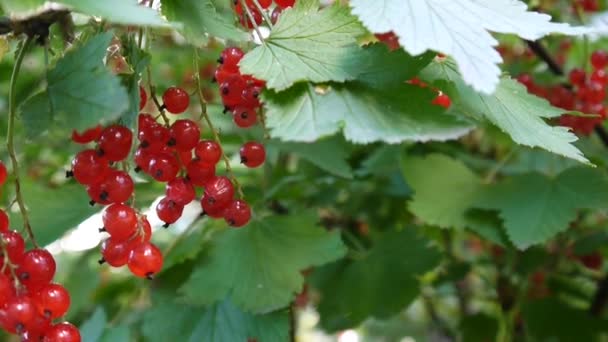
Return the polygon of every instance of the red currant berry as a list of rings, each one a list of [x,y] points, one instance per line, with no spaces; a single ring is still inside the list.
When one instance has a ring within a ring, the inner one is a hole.
[[[215,177],[215,165],[206,163],[198,159],[195,159],[190,162],[187,167],[187,172],[188,178],[192,183],[193,185],[201,187],[205,185],[209,180]]]
[[[1,311],[0,318],[1,324],[9,333],[23,333],[29,325],[34,320],[36,313],[36,308],[32,299],[26,295],[22,295],[11,298],[5,305]]]
[[[597,50],[592,53],[591,58],[591,62],[592,64],[595,69],[604,69],[608,64],[608,53],[605,51],[601,50]]]
[[[249,108],[238,106],[233,111],[233,120],[238,127],[243,128],[247,128],[251,127],[255,125],[257,121],[257,114],[254,108]]]
[[[184,90],[180,88],[176,87],[170,87],[164,92],[163,97],[162,96],[164,105],[168,112],[175,114],[179,114],[185,112],[189,105],[189,97],[188,93]]]
[[[90,149],[88,150],[83,150],[77,154],[72,162],[72,173],[75,179],[80,183],[84,185],[89,185],[101,181],[110,169],[108,159],[101,155],[102,154],[98,151]]]
[[[194,187],[192,183],[189,179],[178,177],[168,183],[166,187],[166,197],[172,200],[176,203],[182,205],[186,205],[191,202],[195,199],[196,195]]]
[[[137,221],[138,223],[137,215],[134,209],[127,205],[123,204],[116,204],[116,203],[107,207],[102,215],[102,219],[105,229],[114,239],[119,241],[128,239],[130,237],[134,234],[137,228]]]
[[[35,303],[39,314],[52,319],[55,319],[65,315],[69,308],[71,300],[68,291],[62,286],[58,284],[48,284],[41,288],[33,297]]]
[[[131,149],[133,134],[128,128],[120,125],[112,125],[103,130],[99,139],[99,147],[103,152],[105,157],[112,161],[120,161],[124,159],[128,156]]]
[[[232,183],[227,177],[223,176],[218,176],[220,177],[215,177],[206,183],[204,195],[204,199],[211,204],[219,206],[225,206],[229,204],[232,200],[234,195],[234,188]]]
[[[178,151],[178,157],[180,165],[180,168],[184,168],[191,162],[193,158],[192,151],[190,150],[188,151]]]
[[[585,84],[586,80],[586,74],[584,70],[578,68],[572,69],[569,74],[569,79],[572,84],[577,86],[581,86]]]
[[[24,257],[17,270],[17,274],[22,284],[31,290],[39,289],[41,287],[51,282],[55,274],[56,268],[56,264],[53,256],[47,250],[41,249],[33,249],[25,253]]]
[[[0,186],[4,185],[8,176],[8,173],[5,165],[1,160],[0,163]]]
[[[251,217],[251,211],[249,205],[245,201],[241,200],[233,200],[224,211],[224,218],[228,224],[234,227],[241,227],[247,224]]]
[[[242,98],[241,105],[244,107],[252,108],[256,108],[260,106],[260,102],[259,97],[262,91],[262,88],[258,86],[251,86],[253,87],[248,87],[243,90],[241,94]]]
[[[142,242],[136,239],[123,241],[119,241],[111,237],[102,243],[101,248],[102,260],[101,258],[100,263],[107,262],[110,266],[115,267],[120,267],[126,265],[128,261],[129,253]]]
[[[224,218],[224,213],[229,203],[228,204],[224,203],[218,203],[214,200],[210,200],[210,198],[204,195],[201,201],[201,206],[204,214],[210,217],[215,218]]]
[[[242,101],[242,94],[243,90],[247,87],[245,80],[239,75],[231,77],[225,81],[220,84],[220,96],[221,94],[223,104],[227,107],[231,108],[240,105]]]
[[[259,5],[264,9],[265,9],[271,6],[272,2],[272,0],[257,0]],[[255,5],[253,0],[246,0],[246,4],[252,6],[254,6]]]
[[[0,237],[3,239],[7,254],[10,260],[14,264],[19,264],[23,260],[25,253],[25,243],[23,237],[16,231],[8,231],[0,233]]]
[[[182,151],[187,151],[191,150],[196,146],[198,141],[199,141],[201,132],[198,126],[194,121],[185,119],[183,120],[178,120],[171,125],[170,131],[170,136],[169,145],[174,146],[177,150]]]
[[[156,209],[157,216],[165,223],[165,227],[177,221],[182,215],[184,207],[182,204],[179,204],[170,198],[165,197],[157,204]]]
[[[1,209],[0,210],[0,232],[5,232],[9,230],[9,218],[5,211]]]
[[[248,6],[249,10],[249,12],[252,16],[256,25],[255,25],[252,23],[248,14],[244,14],[240,16],[240,22],[242,26],[248,28],[248,29],[252,29],[257,25],[258,26],[262,23],[263,19],[263,17],[261,13],[256,6]]]
[[[100,138],[103,127],[99,124],[98,126],[88,129],[81,133],[80,133],[75,130],[73,130],[71,138],[74,143],[84,144],[96,141]]]
[[[271,14],[271,22],[273,25],[277,23],[278,20],[284,9],[281,7],[278,6],[274,8]]]
[[[388,32],[380,34],[375,34],[375,37],[380,41],[386,45],[389,49],[391,51],[399,49],[400,46],[398,37],[395,33],[391,31],[392,32]]]
[[[28,325],[27,330],[22,336],[22,341],[40,342],[43,338],[43,334],[50,329],[52,323],[50,319],[40,314],[36,314],[32,322]]]
[[[291,7],[294,5],[295,1],[296,0],[275,0],[276,5],[283,8]]]
[[[81,342],[81,336],[79,330],[73,325],[67,322],[63,322],[52,326],[44,335],[44,339],[43,342]]]
[[[433,105],[437,105],[447,109],[448,108],[449,108],[451,104],[451,100],[448,95],[447,95],[443,93],[438,94],[436,97],[432,102]]]
[[[139,135],[140,135],[142,131],[151,127],[157,124],[157,123],[153,116],[147,113],[140,113],[138,116],[138,138],[140,141],[142,140]]]
[[[219,84],[221,84],[225,82],[234,77],[238,77],[238,72],[228,71],[223,66],[219,66],[214,73],[214,80]]]
[[[247,142],[241,147],[240,151],[241,163],[245,164],[247,167],[252,168],[258,167],[264,163],[266,155],[264,145],[256,142]]]
[[[238,73],[239,69],[238,64],[244,55],[244,52],[240,48],[236,47],[230,47],[223,50],[218,61],[222,65],[222,69],[228,72],[233,73]]]
[[[119,203],[127,201],[132,195],[134,188],[134,184],[131,177],[126,172],[118,170],[111,170],[104,180],[96,184],[88,186],[87,189],[89,196],[94,202],[102,204]]]
[[[143,243],[132,250],[129,256],[128,265],[129,269],[135,276],[145,278],[151,278],[162,269],[163,261],[162,253],[153,243]]]
[[[197,143],[195,149],[195,153],[196,157],[206,164],[213,165],[217,164],[221,158],[222,154],[222,150],[220,146],[217,142],[209,140],[204,140]]]
[[[139,106],[139,110],[142,110],[145,106],[147,102],[147,95],[143,87],[141,85],[139,88],[140,101]]]
[[[179,171],[179,161],[173,154],[163,153],[161,154],[155,154],[150,157],[148,165],[146,169],[149,174],[156,180],[160,182],[167,182],[175,179]]]
[[[592,82],[596,82],[601,84],[605,86],[608,85],[608,73],[603,69],[598,69],[592,72],[590,79]]]
[[[0,307],[4,306],[5,303],[10,299],[16,295],[16,291],[12,281],[11,277],[2,273],[0,273]]]

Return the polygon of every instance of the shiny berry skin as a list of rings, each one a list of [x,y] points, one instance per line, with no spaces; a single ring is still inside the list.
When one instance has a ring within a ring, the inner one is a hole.
[[[195,190],[193,185],[191,181],[185,178],[179,177],[167,183],[166,189],[166,197],[181,205],[186,205],[194,200],[196,196]]]
[[[141,147],[153,151],[159,151],[166,145],[167,145],[170,139],[170,131],[165,127],[155,122],[140,128],[138,134],[138,139],[141,143]]]
[[[433,105],[437,105],[447,109],[448,108],[451,106],[451,100],[448,95],[442,93],[438,95],[437,96],[432,102]]]
[[[141,244],[132,250],[129,256],[128,264],[127,264],[130,270],[135,276],[143,278],[151,278],[162,269],[163,261],[162,252],[153,244],[148,242]]]
[[[291,7],[295,4],[295,0],[275,0],[276,5],[283,8]]]
[[[19,264],[23,260],[25,253],[25,243],[23,238],[19,232],[15,231],[8,231],[0,233],[0,237],[3,239],[6,249],[9,258],[13,264]]]
[[[64,315],[68,311],[71,301],[68,291],[62,286],[58,284],[47,284],[34,294],[33,298],[39,314],[52,319],[58,318]]]
[[[242,94],[243,90],[247,87],[245,80],[240,75],[236,75],[231,77],[225,81],[221,83],[219,87],[222,100],[223,104],[227,107],[231,108],[240,105],[242,101]]]
[[[197,124],[191,120],[184,119],[175,121],[171,126],[169,131],[170,135],[169,145],[174,146],[177,150],[182,151],[188,151],[194,148],[197,144],[200,138],[201,131]]]
[[[262,22],[263,21],[263,17],[261,13],[256,6],[248,6],[249,10],[249,11],[254,19],[255,23],[255,24],[259,26]],[[252,29],[255,27],[251,21],[248,14],[244,13],[240,16],[240,22],[242,26],[248,28],[248,29]]]
[[[154,179],[160,182],[167,182],[175,179],[179,171],[179,161],[174,155],[166,153],[156,154],[151,156],[148,164],[146,170]]]
[[[243,90],[241,94],[242,99],[241,106],[251,108],[255,108],[261,105],[259,98],[262,91],[262,87],[256,86],[251,86],[253,87],[248,87]]]
[[[595,69],[604,69],[607,65],[608,67],[608,53],[602,50],[598,50],[593,52],[590,59],[591,59],[591,63]]]
[[[0,320],[3,328],[12,333],[22,333],[34,319],[36,315],[36,308],[33,300],[28,295],[20,295],[10,299],[1,310],[2,312]]]
[[[239,72],[238,64],[244,55],[244,51],[237,47],[230,47],[223,50],[218,61],[222,65],[222,69],[228,72],[237,73]]]
[[[599,69],[592,72],[590,79],[590,81],[599,83],[605,86],[608,85],[608,73],[603,69]]]
[[[114,125],[107,127],[103,130],[99,139],[99,147],[103,152],[105,157],[112,161],[120,161],[126,158],[130,153],[133,136],[131,130],[126,127],[119,125]]]
[[[221,158],[222,154],[222,150],[220,145],[216,142],[211,140],[205,140],[198,142],[195,148],[195,154],[198,159],[205,163],[210,165],[214,165],[218,163]]]
[[[164,92],[162,97],[164,105],[167,111],[173,114],[179,114],[184,112],[188,108],[190,99],[188,93],[184,90],[180,88],[176,87],[170,87]]]
[[[41,249],[33,249],[26,252],[16,272],[22,284],[26,286],[28,289],[33,290],[38,289],[51,282],[55,274],[56,268],[56,264],[53,256],[47,250]]]
[[[245,164],[247,167],[252,168],[258,167],[264,163],[266,155],[264,145],[256,142],[246,142],[240,149],[241,163]]]
[[[39,342],[42,340],[42,336],[45,332],[49,330],[52,324],[51,319],[37,313],[34,318],[28,326],[26,332],[22,336],[22,341],[26,341]]]
[[[89,142],[97,141],[100,137],[103,129],[101,125],[88,129],[81,133],[75,130],[73,130],[71,138],[73,142],[81,144],[91,143]]]
[[[143,87],[141,85],[139,88],[140,101],[139,106],[139,110],[142,110],[145,106],[147,102],[147,95]]]
[[[101,246],[101,254],[103,259],[99,262],[107,262],[110,266],[115,267],[119,267],[123,266],[127,264],[130,252],[138,245],[142,242],[136,239],[123,241],[119,241],[114,239],[111,237],[104,241]]]
[[[203,199],[211,204],[219,206],[226,206],[232,201],[234,194],[234,188],[232,183],[227,177],[223,176],[217,176],[212,179],[208,181],[205,187],[204,195]]]
[[[9,230],[9,218],[8,216],[4,210],[0,209],[0,232],[4,232]]]
[[[157,204],[156,209],[157,216],[167,225],[171,224],[177,221],[181,217],[183,212],[184,206],[175,202],[175,201],[168,197],[165,197]]]
[[[214,200],[212,201],[209,200],[210,198],[204,195],[201,201],[201,207],[204,214],[210,217],[215,218],[224,218],[224,213],[227,207],[231,203],[219,203]]]
[[[104,180],[99,183],[88,186],[87,189],[89,196],[94,202],[102,204],[119,203],[127,201],[133,193],[134,189],[134,184],[132,179],[126,172],[118,170],[112,170],[107,175]]]
[[[16,295],[16,291],[12,280],[8,275],[0,273],[0,307],[4,306],[5,303],[10,299]]]
[[[192,151],[190,150],[188,151],[178,151],[178,153],[177,153],[180,165],[181,168],[185,168],[193,159]]]
[[[194,159],[188,164],[187,169],[187,174],[189,179],[193,185],[201,187],[205,185],[209,180],[215,177],[215,165],[206,163],[198,159]]]
[[[238,72],[235,72],[226,70],[222,65],[215,70],[214,75],[214,81],[220,84],[227,81],[232,78],[234,77],[238,77]]]
[[[284,9],[281,7],[278,6],[274,8],[271,14],[271,22],[272,24],[276,24],[278,20]]]
[[[272,0],[258,0],[259,5],[264,9],[266,9],[271,6],[272,2]],[[254,5],[254,1],[252,0],[246,0],[246,4],[252,6]]]
[[[224,212],[224,218],[228,224],[234,227],[241,227],[245,225],[250,221],[251,215],[251,210],[249,206],[245,201],[241,200],[233,200],[226,208]]]
[[[5,165],[1,160],[0,163],[0,186],[4,185],[8,176],[8,172]]]
[[[586,80],[586,74],[584,70],[578,68],[572,69],[569,74],[569,78],[570,82],[574,85],[580,86],[585,84]]]
[[[81,342],[81,336],[79,330],[73,325],[67,322],[57,324],[53,325],[44,335],[43,342]]]
[[[90,149],[81,151],[77,154],[72,162],[72,172],[74,177],[80,184],[89,185],[101,181],[109,170],[109,160],[98,151]]]
[[[129,206],[124,204],[112,204],[106,208],[102,215],[102,219],[105,229],[112,238],[118,241],[125,240],[134,234],[137,228],[138,219],[135,210]]]
[[[233,111],[233,120],[238,127],[243,128],[248,128],[254,126],[257,122],[257,114],[254,108],[250,108],[242,107],[238,106]]]

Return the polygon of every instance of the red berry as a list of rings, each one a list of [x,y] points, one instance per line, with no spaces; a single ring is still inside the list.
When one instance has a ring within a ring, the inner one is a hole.
[[[161,251],[153,243],[143,243],[132,250],[129,256],[128,265],[129,269],[135,276],[144,278],[151,278],[162,269],[163,261],[163,257]]]
[[[233,111],[233,120],[237,126],[243,128],[247,128],[251,127],[256,124],[257,120],[257,114],[254,108],[249,108],[238,106]]]
[[[22,341],[41,342],[43,337],[43,334],[50,329],[52,323],[51,319],[37,313],[34,318],[28,326],[26,332],[22,336]]]
[[[251,211],[249,205],[245,201],[241,200],[233,200],[224,211],[224,218],[228,224],[234,227],[241,227],[247,224],[251,217]]]
[[[238,72],[230,71],[226,70],[223,66],[219,66],[214,73],[214,80],[219,84],[223,84],[221,83],[225,82],[234,77],[238,77]]]
[[[432,102],[433,105],[437,105],[447,109],[448,108],[449,108],[451,104],[451,100],[448,95],[442,93],[438,95],[437,96]]]
[[[184,90],[180,88],[176,87],[170,87],[164,92],[163,97],[163,102],[165,107],[167,111],[173,114],[179,114],[185,112],[189,105],[189,97],[188,93]]]
[[[378,34],[375,34],[376,38],[383,43],[388,47],[390,51],[396,50],[400,48],[399,40],[397,36],[394,32],[390,32]]]
[[[134,209],[127,205],[123,204],[112,204],[106,208],[102,216],[102,220],[106,231],[116,240],[125,240],[134,234],[137,228],[137,221],[138,223],[137,215]]]
[[[166,153],[160,154],[155,154],[150,157],[146,170],[153,178],[160,182],[167,182],[175,179],[179,171],[179,162],[177,158],[172,154]]]
[[[181,168],[185,168],[192,160],[193,158],[192,151],[190,150],[188,151],[178,151],[178,157],[180,165]]]
[[[230,47],[223,50],[218,61],[222,65],[222,69],[228,72],[234,73],[238,73],[239,69],[238,64],[244,55],[244,52],[240,48],[236,47]]]
[[[204,140],[197,143],[195,149],[195,153],[196,157],[206,164],[213,165],[217,164],[221,158],[222,154],[222,150],[220,145],[217,142],[209,140]]]
[[[262,89],[263,88],[256,86],[252,86],[254,87],[248,87],[243,90],[242,91],[241,96],[242,98],[241,105],[245,107],[251,108],[255,108],[260,106],[260,102],[259,97],[261,93]]]
[[[156,212],[159,218],[164,222],[166,226],[175,222],[181,217],[183,212],[184,206],[175,202],[175,201],[168,197],[164,197],[156,206]]]
[[[225,81],[220,84],[220,96],[221,94],[223,104],[227,107],[231,108],[240,105],[242,101],[242,94],[243,90],[247,87],[245,80],[240,75],[236,75],[231,77]]]
[[[16,291],[12,281],[12,278],[6,274],[0,273],[0,307],[4,306],[5,303],[10,299],[16,295]]]
[[[228,204],[215,202],[215,200],[210,200],[210,198],[204,195],[201,201],[201,206],[204,214],[210,217],[215,218],[224,218],[224,213],[229,203]]]
[[[294,5],[295,1],[296,0],[275,0],[276,5],[283,8],[291,7]]]
[[[8,256],[10,260],[13,264],[19,264],[23,260],[25,253],[25,243],[23,238],[19,232],[15,231],[7,231],[0,233],[0,236],[3,240]]]
[[[174,146],[177,150],[184,151],[188,151],[194,148],[199,140],[201,132],[198,126],[194,121],[185,119],[183,120],[178,120],[171,125],[170,131],[170,136],[169,145]]]
[[[127,201],[132,195],[134,188],[134,184],[131,177],[126,172],[118,170],[112,170],[107,175],[104,180],[99,183],[88,186],[87,189],[89,196],[94,202],[102,204],[119,203]]]
[[[75,130],[73,130],[71,138],[74,143],[84,144],[96,141],[100,138],[103,127],[99,124],[98,126],[88,129],[81,133],[80,133]]]
[[[213,205],[218,206],[224,207],[228,205],[232,200],[234,195],[234,188],[232,183],[227,177],[223,176],[218,176],[220,177],[215,177],[207,182],[205,188],[204,197],[204,201],[208,202]]]
[[[271,20],[272,24],[276,24],[278,20],[284,9],[281,7],[278,6],[274,8],[271,14]]]
[[[56,268],[56,264],[54,258],[47,250],[41,249],[33,249],[25,253],[24,257],[17,270],[17,274],[22,284],[26,286],[29,289],[37,289],[51,282],[55,274]]]
[[[603,265],[603,256],[598,252],[593,252],[593,253],[578,257],[584,266],[590,269],[596,270],[600,271]]]
[[[128,128],[120,125],[112,125],[103,130],[99,139],[99,147],[103,152],[105,157],[112,161],[120,161],[124,159],[128,156],[131,149],[133,134]]]
[[[247,142],[241,147],[240,152],[241,163],[245,164],[247,167],[252,168],[258,167],[264,163],[266,155],[264,145],[256,142]]]
[[[75,179],[81,184],[86,185],[96,183],[102,180],[110,169],[108,159],[101,155],[102,154],[98,151],[90,149],[88,150],[83,150],[77,154],[72,162],[72,172]]]
[[[608,73],[603,69],[598,69],[592,72],[590,79],[592,82],[596,82],[601,84],[605,86],[608,85]]]
[[[5,211],[1,209],[0,210],[0,232],[3,232],[8,231],[9,227],[9,218]]]
[[[139,110],[141,110],[145,107],[147,100],[147,95],[143,87],[141,85],[139,88],[140,101],[139,106]]]
[[[215,176],[215,164],[209,164],[197,159],[190,161],[187,167],[187,174],[189,179],[193,185],[201,187],[204,186],[211,179]]]
[[[58,284],[48,284],[40,289],[33,297],[35,303],[39,314],[52,319],[55,319],[65,315],[69,308],[71,300],[68,291],[62,286]]]
[[[253,18],[255,23],[255,24],[259,26],[262,22],[263,21],[263,17],[260,11],[254,6],[248,6],[249,12]],[[253,29],[255,26],[251,21],[249,16],[247,13],[243,13],[240,17],[240,21],[241,25],[249,29]]]
[[[185,178],[178,177],[168,183],[166,187],[166,197],[181,205],[186,205],[194,200],[196,196],[195,190],[193,185],[191,181]]]
[[[604,69],[608,64],[608,53],[605,51],[601,50],[597,50],[592,53],[591,58],[591,62],[592,64],[595,69]]]
[[[120,267],[126,265],[128,261],[129,254],[136,246],[142,242],[136,239],[123,241],[119,241],[114,239],[111,237],[104,241],[101,246],[101,253],[103,259],[99,262],[106,262],[110,265],[114,267]]]
[[[4,184],[6,181],[8,174],[5,164],[1,161],[0,162],[0,186],[4,185]]]
[[[0,323],[8,332],[15,333],[23,333],[25,330],[34,319],[36,315],[36,308],[32,299],[26,295],[21,295],[10,299],[1,310],[0,319]]]
[[[574,85],[581,86],[585,84],[586,80],[586,74],[584,70],[577,68],[572,70],[571,70],[569,74],[569,78],[570,82]]]
[[[52,326],[44,335],[44,339],[43,342],[81,342],[81,336],[79,330],[73,325],[67,322],[63,322]]]
[[[268,8],[272,4],[272,0],[257,0],[259,5],[264,9]],[[246,4],[252,6],[254,6],[254,0],[246,0]]]
[[[578,93],[581,93],[581,97],[587,101],[593,103],[602,103],[606,96],[605,87],[600,83],[591,81],[585,85],[585,87],[580,89]]]

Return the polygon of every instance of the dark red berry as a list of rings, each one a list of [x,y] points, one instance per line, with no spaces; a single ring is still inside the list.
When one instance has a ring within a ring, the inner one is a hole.
[[[243,90],[241,94],[242,99],[241,106],[249,108],[256,108],[261,105],[259,97],[262,91],[262,87],[256,86],[251,86],[253,87],[248,87]]]
[[[240,151],[241,163],[245,164],[247,167],[254,168],[259,166],[263,164],[265,160],[266,155],[264,145],[256,142],[247,142],[241,147]]]
[[[161,154],[155,154],[150,157],[148,165],[146,171],[155,179],[160,182],[167,182],[175,179],[179,171],[179,161],[173,154],[163,153]]]
[[[128,156],[131,149],[133,134],[128,128],[120,125],[112,125],[103,130],[99,139],[99,147],[103,152],[104,156],[111,161],[120,161],[124,159]]]
[[[284,8],[291,7],[294,5],[295,1],[296,0],[274,0],[277,6]]]
[[[1,161],[0,162],[0,186],[4,185],[4,184],[6,181],[8,174],[5,164]]]
[[[239,69],[238,64],[244,55],[244,52],[240,48],[236,47],[230,47],[223,50],[220,56],[219,61],[225,71],[234,73],[238,73]]]
[[[211,179],[215,176],[215,164],[206,163],[198,159],[194,159],[188,164],[187,168],[187,172],[188,178],[192,183],[193,185],[201,187],[204,186]]]
[[[254,108],[249,108],[238,106],[233,111],[233,120],[238,127],[243,128],[247,128],[251,127],[255,125],[257,121],[257,114]]]
[[[179,114],[184,112],[188,108],[190,99],[188,93],[184,90],[180,88],[176,87],[170,87],[164,92],[163,97],[163,102],[165,107],[167,111],[173,114]]]
[[[112,238],[118,241],[125,240],[132,236],[136,232],[138,220],[135,210],[128,205],[115,203],[107,207],[103,213],[102,218],[103,224],[105,229]]]
[[[129,253],[139,244],[143,242],[141,240],[135,239],[128,240],[124,241],[119,241],[111,237],[104,241],[101,246],[101,254],[104,262],[106,262],[111,266],[116,267],[120,267],[126,265],[128,261]]]
[[[175,222],[181,217],[183,212],[184,206],[175,202],[175,201],[168,197],[165,197],[157,204],[156,209],[157,216],[167,225]]]
[[[153,244],[148,242],[141,244],[133,249],[129,255],[128,266],[130,270],[135,276],[145,278],[151,278],[162,269],[163,261],[162,252]]]
[[[88,149],[90,150],[83,150],[77,154],[72,162],[72,172],[75,179],[80,183],[84,185],[87,185],[99,182],[105,177],[106,173],[110,171],[108,159],[103,156],[96,150]]]
[[[0,210],[0,232],[5,232],[9,230],[9,218],[5,211],[1,209]]]
[[[16,290],[13,284],[12,278],[6,274],[0,273],[0,307],[4,306],[7,301],[16,295]]]
[[[166,197],[183,206],[193,201],[196,196],[195,190],[193,184],[189,179],[178,177],[168,183],[166,187]]]
[[[207,164],[214,165],[218,163],[221,158],[222,154],[222,150],[220,146],[217,142],[210,140],[204,140],[197,143],[195,150],[195,154],[198,159]]]
[[[89,142],[97,141],[100,137],[103,129],[101,125],[88,129],[81,133],[80,133],[75,130],[73,130],[71,138],[73,142],[81,144],[91,143]]]
[[[62,286],[58,284],[47,284],[36,293],[33,298],[39,314],[52,319],[55,319],[65,315],[69,308],[71,300],[68,291]]]
[[[38,289],[47,284],[53,279],[56,269],[56,264],[54,258],[47,250],[41,249],[33,249],[25,253],[24,257],[17,270],[17,275],[22,284],[26,286],[29,290]]]
[[[224,211],[224,218],[228,224],[234,227],[241,227],[247,224],[251,217],[251,211],[249,205],[245,201],[241,200],[233,200]]]
[[[185,119],[183,120],[178,120],[173,123],[169,131],[170,133],[170,145],[172,145],[178,150],[183,151],[187,151],[191,150],[196,146],[198,141],[199,141],[201,132],[197,124],[191,120]]]
[[[52,326],[44,335],[44,339],[43,342],[81,342],[81,336],[79,330],[73,325],[67,322],[63,322]]]

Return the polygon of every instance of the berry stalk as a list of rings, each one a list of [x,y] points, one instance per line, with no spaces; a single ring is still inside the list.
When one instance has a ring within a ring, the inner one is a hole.
[[[25,54],[32,41],[32,37],[28,37],[21,46],[17,54],[10,81],[9,90],[8,113],[8,121],[6,145],[11,160],[12,170],[12,174],[14,178],[15,185],[16,201],[19,207],[20,212],[22,216],[24,227],[33,245],[38,248],[29,220],[21,189],[19,174],[19,165],[14,146],[14,129],[16,112],[15,95],[15,89],[17,80]]]
[[[207,104],[205,99],[203,95],[202,86],[199,73],[197,72],[194,76],[196,83],[197,93],[199,101],[201,108],[201,115],[205,121],[209,128],[212,133],[214,141],[221,146],[221,141],[218,133],[209,117],[207,110]],[[239,195],[239,198],[244,199],[244,194],[242,188],[235,175],[231,167],[230,162],[228,158],[222,148],[221,155],[224,162],[226,169],[226,171],[234,185]],[[194,70],[200,70],[199,63],[199,57],[198,50],[196,47],[194,50]]]
[[[254,28],[261,42],[265,45],[265,40],[259,29],[259,27],[255,20],[255,19],[251,11],[247,5],[245,0],[240,0],[241,5],[246,14]]]
[[[268,15],[261,5],[258,0],[253,0],[253,3],[257,10],[259,11],[269,27],[272,29],[273,28],[273,24],[270,17]]]

